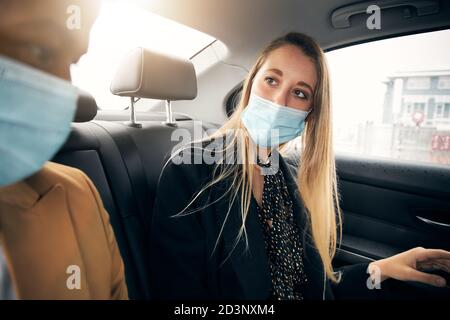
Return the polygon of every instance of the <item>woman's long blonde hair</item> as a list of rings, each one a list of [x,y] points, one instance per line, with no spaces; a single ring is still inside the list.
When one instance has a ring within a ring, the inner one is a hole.
[[[299,170],[297,170],[297,185],[307,213],[307,219],[314,244],[321,258],[327,277],[334,282],[338,281],[332,266],[332,261],[336,251],[338,230],[342,234],[341,212],[339,202],[332,137],[332,132],[330,90],[330,80],[325,56],[319,45],[310,37],[301,33],[291,32],[271,42],[261,53],[249,73],[243,85],[242,94],[236,109],[227,122],[207,139],[222,138],[231,134],[231,138],[222,151],[237,149],[242,165],[223,166],[219,164],[214,168],[213,180],[207,183],[180,214],[190,206],[200,194],[210,187],[226,178],[231,178],[230,186],[226,194],[230,194],[230,205],[220,232],[219,238],[228,217],[232,204],[239,195],[241,211],[242,225],[239,231],[235,245],[243,235],[248,247],[248,243],[245,223],[252,196],[255,157],[254,152],[250,152],[250,146],[249,137],[241,121],[241,115],[248,103],[253,80],[271,52],[285,45],[294,45],[313,61],[316,67],[318,82],[314,93],[312,111],[307,117],[305,127],[301,139],[301,152],[299,156]],[[279,145],[279,152],[283,154],[285,145]]]

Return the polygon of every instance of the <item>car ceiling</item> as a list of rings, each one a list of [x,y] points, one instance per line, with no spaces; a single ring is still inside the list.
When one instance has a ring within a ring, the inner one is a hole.
[[[450,1],[440,1],[440,13],[416,17],[414,13],[412,18],[407,19],[403,18],[403,11],[406,7],[392,8],[381,13],[381,30],[368,30],[366,26],[367,13],[351,17],[352,27],[344,29],[334,29],[330,18],[333,10],[356,2],[355,1],[337,0],[276,0],[220,0],[216,1],[208,0],[168,0],[154,1],[143,1],[145,7],[155,13],[211,35],[223,42],[229,50],[230,54],[226,61],[249,67],[260,49],[273,39],[278,36],[289,31],[300,31],[308,34],[317,40],[324,49],[340,46],[356,42],[361,42],[377,38],[384,38],[393,34],[404,34],[427,29],[445,28],[450,26]],[[361,1],[356,3],[375,4],[381,6],[393,1]],[[413,1],[395,1],[396,2],[412,3]]]
[[[365,12],[350,18],[351,28],[334,29],[331,20],[332,11],[355,2],[342,0],[233,0],[134,0],[149,11],[210,35],[219,40],[214,46],[226,48],[220,58],[220,62],[198,75],[198,97],[192,101],[177,101],[172,104],[174,112],[186,113],[196,119],[217,123],[224,123],[227,118],[224,101],[232,89],[240,84],[262,48],[275,38],[289,31],[298,31],[311,35],[326,50],[376,39],[380,39],[399,35],[416,33],[420,31],[450,28],[450,1],[438,1],[440,9],[438,14],[417,16],[415,10],[411,11],[412,17],[407,19],[403,18],[405,6],[381,11],[381,30],[369,30],[366,26],[366,20],[368,16]],[[363,7],[375,4],[381,6],[395,2],[411,3],[415,1],[387,0],[383,1],[358,1]],[[164,104],[160,103],[153,110],[164,111]],[[418,2],[429,4],[437,0],[423,0]]]

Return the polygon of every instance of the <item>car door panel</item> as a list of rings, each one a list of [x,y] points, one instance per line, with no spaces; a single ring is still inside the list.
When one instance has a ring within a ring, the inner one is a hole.
[[[338,179],[338,186],[341,198],[340,204],[343,214],[343,236],[335,261],[335,266],[339,266],[382,259],[418,246],[450,250],[450,228],[446,225],[450,224],[450,168],[439,166],[432,166],[418,165],[385,160],[367,159],[359,157],[346,156],[336,156]],[[395,298],[410,297],[450,297],[450,288],[435,288],[428,285],[407,282],[398,285]]]

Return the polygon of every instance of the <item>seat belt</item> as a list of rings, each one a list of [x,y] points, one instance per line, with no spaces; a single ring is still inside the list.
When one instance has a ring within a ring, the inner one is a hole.
[[[125,228],[129,227],[138,228],[141,232],[137,230],[127,234],[127,239],[130,244],[134,261],[141,261],[135,266],[138,270],[139,278],[146,284],[141,284],[143,287],[145,298],[151,298],[149,272],[150,263],[149,258],[150,249],[148,244],[150,239],[151,213],[150,202],[150,193],[143,163],[138,152],[137,146],[128,132],[121,124],[103,121],[101,122],[95,121],[94,124],[107,132],[117,146],[129,178],[132,190],[134,201],[132,204],[132,211],[137,213],[139,223],[130,225],[130,221]],[[130,219],[130,217],[121,219]],[[137,235],[136,231],[140,232]]]
[[[111,136],[118,148],[130,179],[135,200],[135,205],[142,221],[148,232],[151,224],[151,212],[147,212],[149,207],[151,211],[149,200],[150,198],[150,193],[143,163],[138,151],[137,145],[122,124],[110,122],[94,122],[98,125],[104,128]]]

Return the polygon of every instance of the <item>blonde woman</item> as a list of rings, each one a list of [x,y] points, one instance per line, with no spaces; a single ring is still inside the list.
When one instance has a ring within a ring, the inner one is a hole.
[[[155,298],[172,299],[297,299],[378,298],[385,290],[383,281],[389,278],[422,282],[437,286],[445,286],[445,279],[419,271],[420,266],[439,265],[448,271],[450,263],[450,251],[416,248],[382,260],[345,267],[336,272],[332,265],[341,228],[341,217],[333,151],[329,76],[325,56],[316,42],[308,36],[298,33],[290,33],[275,40],[265,48],[250,71],[244,84],[240,103],[231,118],[216,132],[200,143],[194,143],[172,155],[162,172],[157,192],[151,234],[152,258],[152,274]],[[297,163],[293,164],[282,157],[287,142],[300,135],[302,140]]]

